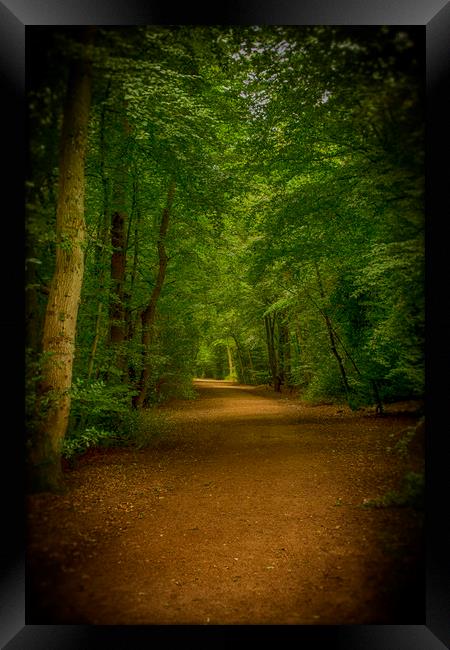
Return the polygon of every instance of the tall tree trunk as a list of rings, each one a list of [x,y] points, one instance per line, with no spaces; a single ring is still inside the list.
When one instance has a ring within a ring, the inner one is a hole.
[[[245,384],[247,381],[247,375],[243,360],[243,356],[240,344],[239,343],[238,339],[233,333],[232,337],[235,342],[241,373],[242,380]]]
[[[130,246],[130,233],[132,220],[134,220],[134,230],[133,253],[129,285],[129,289],[125,295],[125,331],[126,329],[125,339],[129,341],[133,340],[134,336],[136,319],[133,313],[131,302],[132,302],[133,292],[137,273],[137,269],[139,248],[139,236],[140,214],[137,204],[137,199],[138,185],[136,179],[133,184],[133,204],[130,217],[129,230],[127,237],[127,251]],[[135,380],[135,372],[131,361],[128,362],[128,372],[130,379]]]
[[[56,228],[57,240],[55,269],[50,288],[44,323],[42,347],[43,355],[42,379],[39,389],[36,426],[29,451],[30,488],[34,490],[51,490],[60,489],[62,480],[61,459],[61,444],[66,432],[70,410],[70,398],[77,318],[84,271],[84,256],[83,247],[85,236],[84,207],[85,183],[85,160],[91,96],[91,67],[85,47],[79,60],[72,63],[69,76],[68,91],[63,120],[59,165],[59,186],[56,217]],[[93,28],[86,28],[82,37],[85,46],[92,43]]]
[[[111,236],[112,251],[111,260],[111,269],[112,291],[110,302],[110,326],[109,335],[111,345],[115,347],[120,345],[125,339],[125,321],[124,298],[124,286],[126,263],[126,246],[125,215],[120,212],[115,212],[112,217]]]
[[[159,264],[158,272],[155,284],[148,304],[145,310],[141,313],[142,333],[143,366],[138,384],[138,393],[133,400],[133,405],[138,409],[142,408],[144,403],[149,385],[150,376],[151,372],[149,354],[149,348],[153,339],[153,330],[156,313],[156,307],[164,283],[167,267],[168,259],[164,244],[168,228],[171,209],[175,192],[175,182],[172,180],[169,187],[166,206],[163,211],[161,220],[157,245]]]
[[[376,413],[380,415],[384,414],[384,409],[383,402],[380,395],[379,391],[378,384],[375,380],[372,380],[371,383],[375,400],[376,404]]]
[[[346,393],[348,395],[350,391],[346,371],[341,357],[337,349],[335,336],[331,321],[327,313],[323,310],[320,310],[325,321],[330,343],[330,347],[333,354],[337,361],[341,376],[343,385]],[[325,295],[318,265],[319,264],[315,263],[316,273],[320,295],[323,301],[325,299]]]
[[[110,271],[111,285],[109,311],[109,343],[111,350],[110,371],[113,366],[118,369],[120,373],[124,373],[126,364],[125,353],[123,344],[126,338],[126,309],[124,292],[129,231],[131,223],[129,208],[130,180],[131,172],[130,167],[131,127],[125,117],[116,127],[120,135],[119,163],[116,169],[112,186],[110,235],[112,250]]]
[[[249,367],[250,371],[251,381],[254,382],[255,378],[255,373],[253,361],[250,348],[249,350],[248,348],[247,352],[249,363]]]
[[[98,294],[100,297],[97,308],[94,330],[94,337],[89,355],[88,370],[88,379],[90,379],[94,371],[94,364],[100,338],[101,328],[101,323],[103,315],[103,300],[101,297],[104,291],[105,273],[106,265],[106,251],[110,235],[109,214],[109,184],[107,175],[105,170],[106,134],[106,101],[109,95],[111,84],[109,79],[106,89],[100,119],[100,136],[99,140],[100,158],[100,174],[102,182],[103,198],[103,211],[98,223],[97,230],[97,246],[95,252],[94,264],[98,274]]]
[[[279,375],[279,369],[277,356],[275,346],[275,334],[276,314],[271,318],[270,313],[264,317],[265,319],[266,339],[268,351],[269,368],[270,368],[272,379],[272,383],[275,392],[281,392],[281,383]]]
[[[378,385],[374,379],[370,380],[376,405],[376,414],[383,414],[384,408],[382,400],[379,392]],[[352,356],[346,348],[343,343],[336,331],[334,330],[335,335],[342,347],[346,355],[352,364],[357,374],[361,377],[361,373],[357,365]]]
[[[95,321],[95,328],[94,337],[91,349],[89,356],[88,367],[88,374],[87,378],[90,379],[93,373],[95,357],[100,337],[101,316],[103,303],[101,302],[98,303],[96,318]]]
[[[227,352],[228,368],[228,375],[230,379],[234,377],[235,375],[235,369],[234,367],[232,354],[230,344],[229,346],[228,341],[226,347]]]
[[[131,221],[128,217],[128,198],[130,169],[129,156],[129,141],[130,127],[126,118],[122,124],[123,140],[124,144],[119,165],[114,180],[112,195],[111,240],[112,251],[111,260],[111,279],[112,285],[110,297],[109,318],[110,316],[109,343],[113,350],[113,362],[119,369],[124,370],[124,356],[121,348],[126,336],[124,293],[126,265],[127,246]]]
[[[278,367],[277,380],[280,393],[281,391],[281,385],[285,383],[286,372],[285,355],[285,327],[282,321],[281,314],[277,319],[277,327],[278,359]]]
[[[283,349],[284,367],[284,371],[283,375],[284,381],[287,386],[291,387],[291,356],[290,335],[289,326],[287,322],[285,322],[281,325],[282,329],[282,341]]]

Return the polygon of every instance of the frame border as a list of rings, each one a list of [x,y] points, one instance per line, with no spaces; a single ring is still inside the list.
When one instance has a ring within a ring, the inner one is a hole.
[[[450,572],[448,563],[449,533],[443,530],[443,514],[439,506],[439,497],[445,499],[449,487],[448,468],[444,462],[448,441],[442,430],[450,387],[447,376],[450,360],[447,341],[450,330],[450,319],[442,313],[443,294],[439,285],[446,276],[447,239],[438,228],[450,212],[448,167],[440,163],[450,156],[450,132],[448,122],[450,75],[450,3],[446,0],[372,0],[364,3],[359,0],[305,0],[297,7],[294,0],[261,0],[234,0],[215,7],[190,5],[183,9],[163,1],[117,0],[81,0],[75,4],[67,0],[0,0],[0,77],[4,93],[3,148],[7,163],[3,172],[9,203],[5,221],[12,231],[6,234],[7,248],[12,256],[2,276],[8,279],[21,251],[10,250],[9,241],[18,242],[19,248],[24,240],[24,226],[22,197],[26,142],[25,115],[25,31],[27,26],[93,24],[109,25],[172,24],[257,24],[423,25],[426,33],[426,81],[427,103],[426,143],[426,230],[427,340],[426,344],[427,376],[426,601],[426,625],[288,626],[113,626],[25,625],[25,594],[23,498],[23,475],[12,466],[23,467],[23,446],[20,437],[8,433],[6,457],[11,474],[3,486],[8,520],[13,522],[2,555],[4,561],[0,594],[1,646],[10,650],[48,650],[93,648],[106,641],[111,648],[148,647],[148,641],[214,643],[218,634],[226,641],[247,641],[270,638],[279,643],[286,633],[306,645],[330,644],[337,650],[439,650],[450,647]],[[0,316],[0,330],[6,343],[23,330],[22,277],[19,269],[17,285],[6,286],[8,311]],[[17,373],[9,383],[4,412],[24,412],[20,397],[23,374]],[[23,359],[6,344],[10,369],[23,369]],[[430,331],[440,348],[437,356],[430,348]],[[431,265],[430,246],[434,252]],[[433,215],[433,232],[429,227]]]

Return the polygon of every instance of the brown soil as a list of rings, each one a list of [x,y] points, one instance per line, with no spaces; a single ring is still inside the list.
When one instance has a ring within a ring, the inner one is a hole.
[[[27,623],[78,624],[318,624],[423,623],[421,515],[411,507],[365,508],[364,503],[400,486],[403,473],[423,469],[423,441],[416,436],[405,459],[393,450],[407,428],[415,425],[418,416],[399,404],[383,417],[334,405],[309,405],[285,394],[277,395],[266,389],[215,381],[196,381],[199,399],[178,401],[162,409],[172,423],[171,430],[145,450],[106,450],[88,453],[71,469],[66,470],[67,492],[61,495],[44,494],[28,496],[28,550]]]

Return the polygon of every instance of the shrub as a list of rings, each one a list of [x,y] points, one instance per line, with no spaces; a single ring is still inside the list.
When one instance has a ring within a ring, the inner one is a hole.
[[[132,447],[138,449],[145,448],[162,435],[168,432],[169,428],[166,418],[153,407],[137,411],[131,408],[131,398],[132,394],[126,386],[118,385],[108,385],[100,380],[89,382],[77,379],[72,388],[72,399],[71,420],[68,432],[62,446],[62,454],[65,459],[72,460],[92,447]]]
[[[383,496],[373,500],[367,501],[364,504],[365,507],[411,507],[418,510],[423,510],[425,498],[425,480],[424,473],[419,473],[410,471],[404,475],[401,487],[399,491],[393,490],[389,491]]]
[[[99,446],[118,446],[126,443],[128,437],[134,433],[138,426],[138,415],[131,407],[131,399],[132,393],[127,386],[113,384],[108,385],[102,380],[87,381],[79,379],[74,382],[71,392],[72,399],[70,420],[67,434],[62,447],[63,457],[72,458],[92,447]]]
[[[183,372],[180,370],[176,372],[166,372],[160,376],[150,389],[148,402],[151,404],[160,404],[172,399],[195,399],[197,396],[192,383],[192,377],[190,373]]]
[[[119,433],[132,424],[130,420],[131,414],[131,403],[132,391],[126,386],[119,384],[106,384],[103,380],[86,381],[79,379],[73,383],[71,394],[72,398],[70,431],[85,430],[87,426],[94,427],[99,430],[108,431],[112,433]]]
[[[75,433],[71,433],[63,440],[62,447],[62,456],[68,460],[72,460],[77,456],[83,453],[92,447],[100,446],[110,440],[111,434],[107,431],[98,430],[94,427],[90,427],[83,431],[79,431]]]
[[[142,449],[150,446],[162,437],[170,432],[171,426],[166,417],[154,407],[142,410],[137,415],[137,426],[129,430],[127,435],[123,435],[122,443],[137,449]]]
[[[314,402],[331,401],[342,401],[346,399],[346,397],[342,382],[337,372],[332,368],[328,368],[329,372],[315,375],[310,382],[304,392],[303,397],[306,401]]]

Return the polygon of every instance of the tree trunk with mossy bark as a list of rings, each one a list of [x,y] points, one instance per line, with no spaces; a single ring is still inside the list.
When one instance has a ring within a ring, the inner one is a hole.
[[[88,47],[92,42],[94,29],[88,28],[82,32],[79,57],[71,65],[62,127],[59,166],[59,185],[56,215],[56,233],[57,239],[55,268],[49,291],[43,330],[41,379],[36,400],[37,406],[34,429],[29,440],[29,488],[33,491],[54,491],[62,488],[61,447],[67,428],[71,402],[70,395],[77,320],[84,270],[84,250],[85,230],[84,209],[85,187],[85,162],[91,93],[91,66],[88,56]]]

